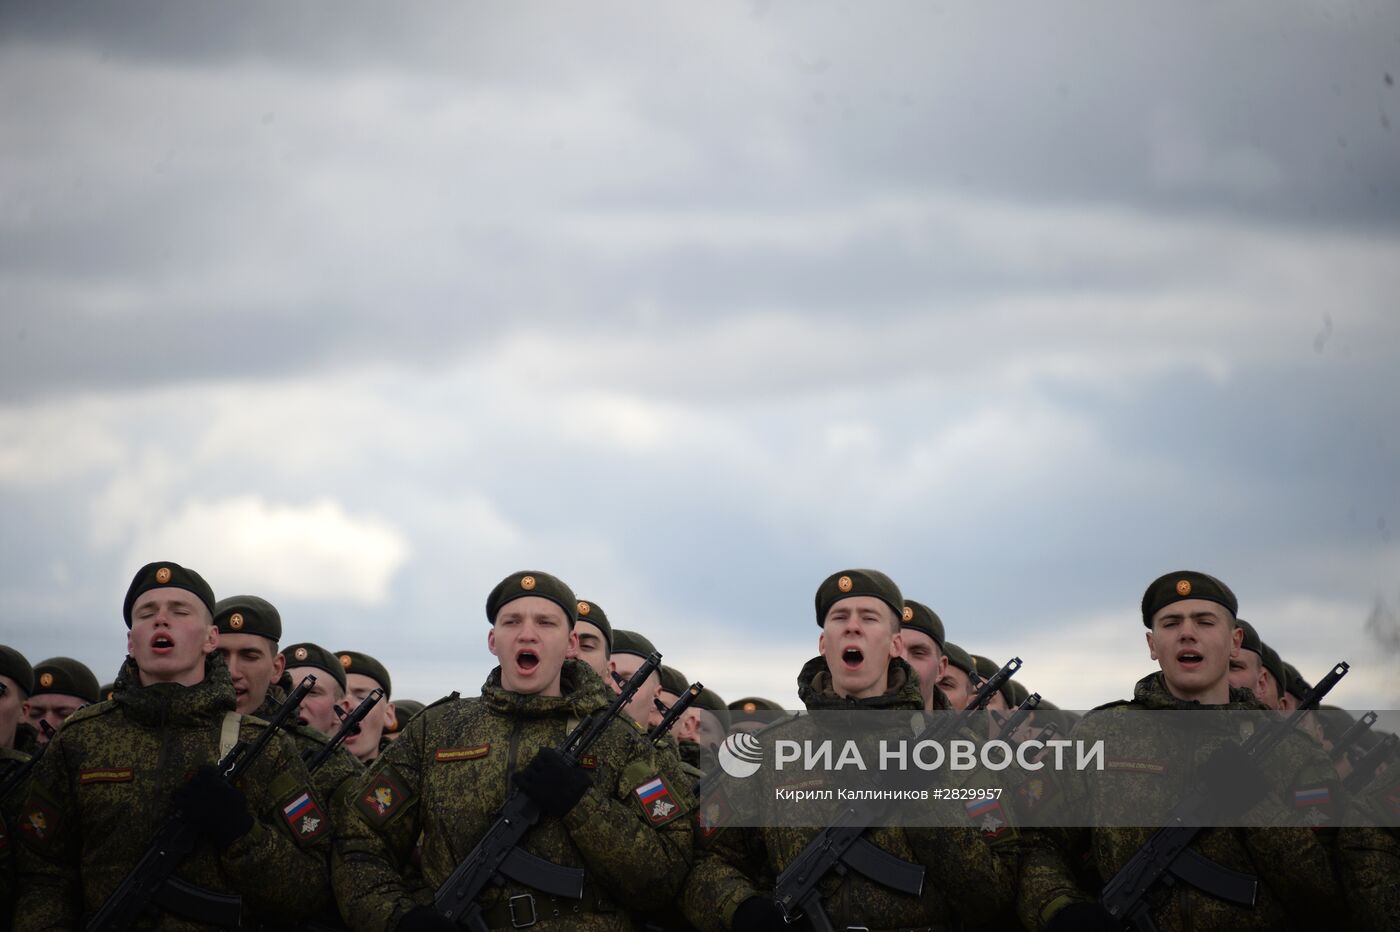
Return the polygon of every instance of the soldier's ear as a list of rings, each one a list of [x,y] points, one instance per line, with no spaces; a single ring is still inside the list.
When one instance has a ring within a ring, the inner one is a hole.
[[[1155,662],[1158,658],[1153,639],[1153,632],[1149,629],[1145,634],[1147,645],[1149,649],[1151,659]]]
[[[901,630],[893,635],[891,642],[891,657],[905,657],[905,644]]]
[[[1237,659],[1239,651],[1242,647],[1243,633],[1243,629],[1236,625],[1232,630],[1231,637],[1232,646],[1230,656],[1231,659]]]
[[[495,641],[495,628],[493,626],[488,633],[488,638],[487,643],[489,652],[494,656],[499,656]]]
[[[274,652],[274,666],[273,681],[275,682],[281,679],[285,669],[285,657],[279,652]]]
[[[579,650],[579,641],[577,631],[572,627],[570,627],[568,637],[566,652],[566,658],[577,658]]]
[[[216,650],[219,640],[219,631],[216,625],[211,624],[206,627],[206,640],[202,647],[202,652],[206,655],[210,654]]]

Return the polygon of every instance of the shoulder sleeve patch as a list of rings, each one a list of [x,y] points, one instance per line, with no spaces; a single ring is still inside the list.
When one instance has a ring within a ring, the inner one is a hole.
[[[634,788],[632,795],[639,805],[645,818],[652,826],[661,826],[677,818],[683,809],[664,779],[658,775]]]
[[[963,804],[970,822],[982,832],[984,838],[989,841],[997,839],[1010,830],[1009,823],[998,799],[988,799],[968,801]]]
[[[57,808],[35,794],[30,800],[20,816],[18,827],[20,835],[31,848],[41,854],[49,854],[58,848],[61,835],[62,824]]]
[[[356,801],[356,807],[371,825],[377,828],[385,826],[406,809],[412,800],[412,795],[405,787],[405,783],[391,766],[386,766],[375,775],[365,787]]]
[[[304,845],[313,843],[327,833],[327,821],[317,802],[308,791],[303,790],[281,805],[282,816],[297,843]]]

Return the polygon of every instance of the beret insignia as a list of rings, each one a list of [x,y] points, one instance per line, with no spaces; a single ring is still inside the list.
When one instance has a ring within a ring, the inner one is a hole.
[[[39,685],[44,688],[48,688],[52,686],[54,681],[54,677],[52,673],[46,672],[39,677]]]
[[[296,660],[305,660],[308,656],[308,650],[304,647],[298,647],[294,652],[294,656]]]
[[[849,576],[841,576],[837,582],[838,589],[843,592],[850,592],[853,586],[853,582]]]
[[[913,609],[907,606],[905,606],[902,612],[902,619],[905,623],[913,620],[914,614]]]
[[[350,669],[352,662],[352,658],[348,654],[344,654],[339,657],[340,664],[345,668]]]
[[[1183,597],[1191,595],[1192,587],[1190,581],[1183,578],[1176,583],[1176,590],[1178,594]]]
[[[241,613],[235,613],[229,617],[229,625],[232,629],[237,630],[241,629],[244,624],[244,619]]]
[[[757,711],[757,704],[751,701],[743,703],[743,711],[750,713]]]
[[[158,583],[164,584],[169,582],[172,576],[171,570],[167,567],[160,567],[155,574],[155,578]]]
[[[586,601],[579,601],[577,607],[578,614],[584,616],[588,615],[592,609]]]
[[[520,582],[521,588],[527,590],[533,590],[536,585],[536,578],[530,575],[525,575]]]

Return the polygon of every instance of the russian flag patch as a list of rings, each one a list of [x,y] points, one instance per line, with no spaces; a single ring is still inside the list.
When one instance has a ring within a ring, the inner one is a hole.
[[[319,837],[326,830],[325,820],[315,800],[307,792],[303,792],[283,807],[284,818],[291,829],[296,840],[301,843],[309,842]]]
[[[657,776],[651,780],[636,787],[634,793],[648,822],[655,826],[663,825],[677,817],[683,809],[675,801],[667,785],[661,777]]]
[[[997,838],[1008,830],[1008,824],[998,800],[992,798],[982,800],[968,801],[964,804],[969,820],[983,832],[984,836],[990,839]]]
[[[1326,785],[1304,790],[1298,790],[1294,792],[1294,808],[1304,808],[1313,806],[1326,805],[1330,804],[1330,792]]]

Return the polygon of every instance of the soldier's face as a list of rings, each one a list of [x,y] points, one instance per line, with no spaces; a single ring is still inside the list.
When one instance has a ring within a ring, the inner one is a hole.
[[[1249,690],[1262,699],[1263,684],[1261,678],[1263,670],[1261,659],[1256,652],[1242,648],[1232,651],[1229,661],[1228,683],[1231,687]]]
[[[1229,659],[1242,642],[1243,631],[1233,626],[1227,609],[1215,602],[1199,599],[1189,599],[1170,604],[1154,614],[1151,630],[1146,633],[1150,654],[1160,665],[1170,692],[1178,698],[1218,704],[1228,700]]]
[[[143,593],[133,606],[131,629],[128,634],[127,649],[137,666],[143,686],[158,682],[171,682],[187,686],[203,681],[205,656],[217,649],[219,635],[207,608],[193,593],[177,588],[157,588]]]
[[[946,665],[943,674],[938,681],[938,688],[943,691],[953,710],[961,710],[966,708],[975,691],[972,687],[970,679],[962,669],[951,665]]]
[[[270,684],[280,678],[284,665],[284,659],[270,640],[258,635],[231,633],[221,633],[217,649],[225,658],[235,690],[238,713],[250,714],[263,704]]]
[[[902,656],[915,671],[918,676],[925,709],[932,709],[932,694],[947,667],[947,659],[940,651],[936,641],[926,633],[915,629],[906,628],[902,630],[903,649]]]
[[[385,699],[380,699],[361,721],[359,732],[346,738],[345,745],[360,761],[367,763],[378,757],[380,740],[393,717],[393,705]],[[380,688],[380,683],[365,674],[347,673],[346,703],[347,711],[355,707],[376,688]],[[338,723],[330,734],[339,729]]]
[[[898,623],[892,607],[872,596],[854,596],[837,601],[828,611],[819,640],[819,651],[827,661],[837,694],[846,698],[867,698],[882,695],[887,686],[889,660],[903,650],[903,638],[898,632]]]
[[[17,683],[8,676],[0,675],[0,683],[5,687],[0,698],[0,748],[10,748],[14,747],[16,730],[23,715],[23,707],[25,703],[25,696]]]
[[[343,709],[349,704],[344,701],[344,692],[332,675],[321,669],[313,667],[290,667],[286,669],[295,687],[308,675],[314,675],[317,679],[311,690],[304,698],[298,712],[298,717],[309,726],[329,735],[334,735],[339,729],[339,720],[333,709],[339,704]]]
[[[578,651],[578,640],[562,608],[551,600],[536,596],[526,596],[515,599],[501,607],[488,637],[488,648],[500,661],[502,685],[505,689],[527,695],[561,696],[561,673],[564,660]]]
[[[646,724],[654,710],[654,700],[660,693],[659,673],[653,672],[647,678],[624,709],[628,717],[641,724]],[[619,676],[625,684],[645,662],[644,658],[629,653],[613,654],[609,661],[610,670]],[[612,688],[614,695],[621,694],[621,687],[610,673],[603,678]]]
[[[86,704],[85,700],[79,697],[60,694],[45,693],[32,696],[24,705],[24,719],[39,732],[38,739],[41,744],[47,743],[48,739],[40,725],[40,721],[46,721],[50,727],[56,730],[64,720]]]
[[[578,644],[576,658],[586,663],[601,677],[608,681],[608,665],[607,644],[601,628],[581,618],[574,626]]]
[[[695,743],[712,751],[716,751],[727,735],[718,717],[711,711],[692,706],[681,715],[675,730],[678,741],[686,741]]]

